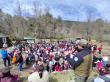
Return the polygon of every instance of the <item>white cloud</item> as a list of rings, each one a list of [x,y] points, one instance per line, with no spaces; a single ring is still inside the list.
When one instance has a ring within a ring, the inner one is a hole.
[[[33,3],[35,3],[39,6],[41,7],[39,8],[45,9],[45,7],[47,7],[51,10],[50,11],[54,16],[55,17],[60,16],[64,19],[74,20],[78,19],[81,20],[86,20],[86,11],[87,9],[91,10],[94,9],[96,16],[101,17],[104,19],[106,19],[110,20],[110,15],[109,17],[110,11],[110,4],[109,6],[110,0],[19,0],[19,1],[22,7],[22,10],[26,11],[25,10],[30,12],[31,13],[32,13]],[[0,6],[1,4],[0,8],[3,8],[3,11],[13,14],[14,9],[16,9],[17,2],[18,0],[0,0]]]

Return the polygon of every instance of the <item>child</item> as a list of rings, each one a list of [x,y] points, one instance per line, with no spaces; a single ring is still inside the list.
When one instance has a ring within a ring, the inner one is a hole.
[[[103,67],[102,58],[99,58],[97,65],[98,70],[100,71],[102,68]]]
[[[56,61],[55,68],[54,70],[58,72],[60,72],[61,71],[61,67],[58,61],[57,63]]]
[[[102,58],[104,68],[106,66],[109,59],[107,55],[104,55]]]

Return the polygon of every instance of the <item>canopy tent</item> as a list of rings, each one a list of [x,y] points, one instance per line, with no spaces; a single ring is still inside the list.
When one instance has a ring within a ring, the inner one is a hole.
[[[28,36],[29,37],[24,37],[24,41],[25,39],[27,43],[35,43],[35,40],[36,38]]]
[[[0,48],[4,47],[3,46],[3,44],[7,44],[9,48],[11,46],[12,46],[11,40],[10,40],[8,36],[1,34],[0,35]]]

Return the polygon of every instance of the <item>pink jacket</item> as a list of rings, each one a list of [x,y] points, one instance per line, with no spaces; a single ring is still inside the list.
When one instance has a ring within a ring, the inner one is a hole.
[[[103,66],[102,60],[101,62],[100,60],[97,64],[98,71],[99,70],[101,70]]]

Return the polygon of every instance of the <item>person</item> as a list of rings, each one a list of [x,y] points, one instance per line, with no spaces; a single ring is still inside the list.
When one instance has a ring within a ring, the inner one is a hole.
[[[103,67],[100,71],[99,69],[99,75],[103,76],[104,75],[108,74],[108,68],[107,67]]]
[[[20,51],[18,51],[17,60],[19,72],[20,71],[24,70],[23,69],[23,59],[22,55]]]
[[[44,69],[43,65],[38,65],[37,64],[36,69],[28,78],[28,82],[49,82],[49,73],[45,70]]]
[[[92,65],[94,69],[97,65],[97,62],[99,58],[98,58],[96,54],[94,54],[93,57],[93,62]]]
[[[102,59],[103,63],[103,67],[105,67],[106,66],[108,61],[109,61],[109,57],[107,55],[103,55]]]
[[[36,61],[33,65],[32,67],[34,68],[38,65],[38,61]]]
[[[51,58],[50,60],[49,63],[49,72],[50,72],[54,71],[51,69],[53,69],[54,61],[53,62]]]
[[[61,66],[59,62],[56,62],[54,66],[54,71],[59,72],[61,72]]]
[[[83,61],[80,65],[76,67],[74,71],[75,71],[75,82],[86,82],[88,77],[89,77],[90,70],[92,62],[91,64],[91,62],[92,58],[91,60],[92,56],[91,58],[91,52],[87,46],[88,41],[84,39],[81,39],[80,42],[79,41],[77,48],[78,46],[78,50],[79,52],[75,55],[81,54],[82,55],[83,53]],[[75,59],[76,61],[76,58]]]
[[[100,59],[97,61],[97,69],[100,71],[103,67],[103,65],[102,58],[98,58]]]
[[[20,82],[19,77],[18,79],[18,75],[12,74],[11,75],[10,71],[12,67],[4,67],[6,68],[2,68],[0,71],[0,82]]]
[[[105,70],[107,73],[105,75],[96,77],[93,82],[110,82],[110,72],[109,68],[106,68]]]
[[[7,48],[7,44],[3,44],[3,49],[2,47],[1,53],[4,64],[5,68],[7,65],[7,60],[8,62],[8,66],[10,66],[10,58],[8,56],[8,51],[6,50]]]
[[[103,46],[101,41],[98,48],[98,53],[101,54],[102,54],[102,50]]]
[[[80,58],[82,56],[84,57],[82,59],[84,60],[80,62],[82,63],[78,64],[77,68],[76,66],[74,70],[75,74],[75,82],[86,82],[88,77],[89,77],[90,70],[91,66],[91,52],[88,47],[87,45],[88,41],[84,39],[81,39],[77,45],[78,53],[76,55],[77,57],[74,57],[74,59],[76,63],[81,61],[79,60],[81,59],[76,58],[78,57],[79,54]]]
[[[70,66],[69,67],[68,61],[64,61],[64,70],[68,70]]]

